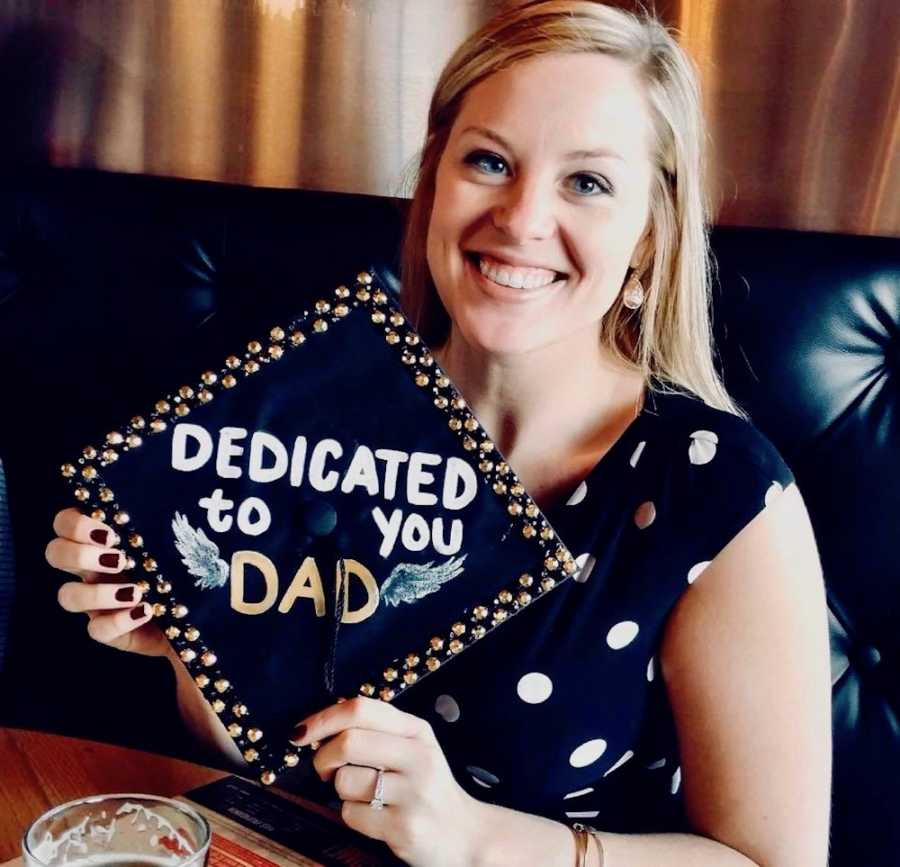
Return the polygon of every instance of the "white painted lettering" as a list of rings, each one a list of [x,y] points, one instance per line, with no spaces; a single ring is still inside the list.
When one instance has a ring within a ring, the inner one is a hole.
[[[421,452],[414,452],[410,457],[407,475],[407,500],[410,505],[417,506],[431,506],[437,504],[438,498],[434,493],[422,491],[422,486],[430,484],[434,481],[434,474],[425,470],[424,466],[436,466],[442,462],[441,455]]]
[[[294,487],[298,487],[302,484],[307,447],[307,442],[306,437],[297,435],[292,453],[290,476],[290,484]]]
[[[382,496],[386,500],[392,500],[395,496],[399,465],[408,461],[410,457],[406,452],[392,449],[380,448],[375,451],[375,456],[380,460],[384,461],[385,465]]]
[[[240,504],[237,516],[237,527],[245,534],[251,536],[257,536],[265,532],[271,526],[271,512],[264,501],[256,497],[249,497]],[[251,516],[256,513],[255,519]]]
[[[224,498],[223,489],[217,488],[210,496],[201,498],[198,502],[198,506],[206,510],[207,514],[207,523],[213,531],[221,533],[227,532],[232,527],[233,519],[230,514],[221,514],[225,512],[230,512],[234,505],[234,501]]]
[[[443,518],[439,518],[434,519],[432,526],[432,541],[435,551],[444,555],[452,555],[457,553],[462,547],[463,530],[463,524],[461,520],[457,519],[452,520],[450,530],[450,539],[449,543],[444,540],[444,523]]]
[[[339,473],[333,470],[324,475],[325,458],[329,455],[336,459],[341,457],[343,453],[343,447],[335,439],[322,439],[314,448],[309,462],[308,475],[309,481],[314,489],[324,492],[331,491],[336,487],[339,480]]]
[[[342,493],[348,493],[358,486],[363,486],[371,497],[378,494],[378,477],[374,457],[371,450],[364,445],[360,445],[355,452],[341,484]]]
[[[201,426],[188,423],[181,423],[175,426],[171,445],[172,451],[172,457],[171,464],[174,469],[184,472],[189,472],[199,469],[209,460],[213,451],[213,443],[211,435]],[[189,437],[197,443],[197,452],[188,458],[187,451],[187,443]]]
[[[288,455],[284,446],[278,438],[264,431],[256,431],[251,438],[248,477],[255,482],[265,483],[275,481],[284,475],[288,466]],[[264,455],[267,450],[274,458],[274,463],[269,467],[264,466]]]
[[[473,501],[477,493],[478,480],[472,467],[463,459],[456,457],[448,457],[442,492],[442,505],[449,510],[460,510]],[[463,486],[460,491],[460,482]]]
[[[380,507],[375,507],[372,512],[372,516],[383,536],[383,541],[379,549],[379,554],[383,557],[388,557],[393,549],[395,543],[402,523],[403,517],[402,510],[398,509],[393,510],[390,519],[386,518]]]
[[[404,522],[401,537],[402,545],[408,550],[414,552],[420,551],[429,545],[430,537],[430,532],[428,524],[422,516],[416,513],[411,513]]]
[[[242,446],[235,445],[234,440],[246,438],[248,430],[238,427],[224,427],[220,430],[216,461],[216,473],[221,478],[239,478],[242,474],[241,468],[230,464],[230,459],[242,454],[244,450]]]

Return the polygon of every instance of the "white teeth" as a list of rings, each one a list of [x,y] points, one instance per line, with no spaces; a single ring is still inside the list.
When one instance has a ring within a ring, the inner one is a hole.
[[[506,265],[497,265],[490,262],[483,256],[479,256],[478,260],[481,273],[498,284],[514,288],[527,289],[532,289],[544,287],[556,281],[556,273],[540,268],[519,268]]]

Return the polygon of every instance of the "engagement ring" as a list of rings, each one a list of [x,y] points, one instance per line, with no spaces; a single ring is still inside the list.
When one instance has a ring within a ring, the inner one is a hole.
[[[383,809],[384,805],[383,797],[384,795],[384,769],[379,768],[377,769],[376,783],[374,797],[370,802],[370,808],[378,810]]]

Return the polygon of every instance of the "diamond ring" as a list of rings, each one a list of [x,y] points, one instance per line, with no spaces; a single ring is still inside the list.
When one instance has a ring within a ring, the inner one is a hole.
[[[374,797],[369,804],[372,809],[379,810],[383,809],[384,805],[383,797],[384,795],[384,769],[380,768],[377,768],[376,783]]]

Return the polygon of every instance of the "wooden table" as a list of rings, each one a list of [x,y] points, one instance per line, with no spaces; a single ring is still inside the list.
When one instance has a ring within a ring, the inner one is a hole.
[[[226,776],[224,772],[168,757],[84,740],[36,732],[0,727],[0,864],[19,855],[22,834],[31,821],[51,807],[82,796],[106,792],[139,792],[170,797]]]

